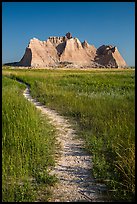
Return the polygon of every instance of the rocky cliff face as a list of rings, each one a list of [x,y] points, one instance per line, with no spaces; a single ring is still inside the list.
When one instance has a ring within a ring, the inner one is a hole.
[[[125,67],[127,66],[126,63],[120,54],[117,48],[117,47],[109,45],[108,46],[102,45],[102,46],[98,48],[96,52],[97,54],[95,58],[95,61],[99,64],[104,66],[105,67],[113,67],[111,68]]]
[[[62,64],[67,67],[101,67],[113,67],[111,68],[126,67],[126,63],[120,54],[117,48],[110,45],[106,46],[104,45],[100,47],[97,50],[93,45],[89,45],[87,41],[85,41],[81,43],[78,38],[73,38],[71,34],[68,32],[65,36],[61,37],[50,37],[45,41],[41,41],[35,38],[31,39],[23,57],[17,64],[19,66],[41,67],[48,67],[61,66]]]

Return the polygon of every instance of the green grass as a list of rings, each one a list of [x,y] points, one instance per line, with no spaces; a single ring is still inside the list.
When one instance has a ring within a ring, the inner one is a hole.
[[[31,202],[37,200],[39,197],[38,192],[44,189],[45,194],[44,201],[46,201],[50,195],[49,186],[54,184],[56,180],[55,176],[49,175],[48,171],[50,167],[54,165],[55,143],[56,141],[54,128],[51,126],[46,118],[41,116],[40,112],[29,102],[23,97],[23,91],[25,88],[25,86],[13,80],[9,79],[5,77],[2,77],[2,198],[3,202]]]
[[[133,69],[121,70],[113,70],[99,69],[97,70],[18,70],[3,71],[4,74],[9,74],[22,79],[31,84],[31,94],[47,106],[56,110],[71,119],[80,137],[83,137],[85,141],[87,150],[92,154],[93,160],[93,169],[94,177],[107,184],[114,201],[133,201],[135,197],[135,95],[134,91],[135,87],[135,74]]]

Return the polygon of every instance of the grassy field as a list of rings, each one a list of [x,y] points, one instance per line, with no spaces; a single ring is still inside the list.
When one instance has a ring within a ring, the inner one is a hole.
[[[20,78],[31,85],[31,95],[36,98],[48,107],[55,109],[61,114],[70,118],[76,129],[79,136],[85,139],[86,148],[92,155],[94,164],[93,169],[94,177],[102,182],[106,183],[114,200],[119,201],[133,201],[135,197],[135,92],[135,71],[131,69],[125,69],[121,70],[117,69],[96,69],[91,70],[7,70],[3,70],[3,75],[9,75],[13,78]]]
[[[55,143],[55,131],[53,127],[49,124],[48,120],[41,116],[40,112],[36,110],[34,106],[24,98],[22,94],[25,86],[11,79],[9,79],[3,76],[2,79],[2,202],[29,202],[39,200],[42,195],[45,202],[50,195],[49,186],[54,184],[56,180],[55,176],[50,176],[48,172],[49,167],[54,165]]]

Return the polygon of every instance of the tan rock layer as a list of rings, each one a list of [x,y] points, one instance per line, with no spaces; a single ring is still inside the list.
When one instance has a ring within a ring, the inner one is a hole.
[[[116,47],[109,45],[107,46],[103,45],[97,49],[93,46],[95,45],[89,45],[86,40],[82,43],[81,43],[78,38],[73,38],[71,34],[67,32],[66,36],[60,37],[50,37],[45,41],[41,41],[35,38],[31,39],[23,57],[17,64],[18,66],[39,67],[48,67],[61,66],[59,65],[64,64],[67,66],[71,65],[73,67],[77,66],[82,67],[112,67],[116,68],[121,67],[126,67],[127,65]]]

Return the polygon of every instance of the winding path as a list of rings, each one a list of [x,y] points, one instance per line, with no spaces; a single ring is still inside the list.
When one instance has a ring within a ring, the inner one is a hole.
[[[72,128],[71,125],[67,119],[61,116],[56,112],[46,107],[31,97],[29,87],[27,87],[23,94],[27,99],[33,103],[36,107],[42,111],[42,114],[46,114],[46,115],[50,120],[52,124],[56,127],[58,133],[57,138],[61,145],[60,154],[56,162],[55,168],[51,172],[51,174],[56,174],[59,181],[52,189],[53,195],[49,202],[104,202],[108,201],[108,197],[103,193],[106,192],[106,188],[104,184],[100,184],[95,182],[95,180],[92,176],[91,167],[92,169],[92,159],[90,155],[82,148],[84,144],[82,140],[76,136],[75,132]]]

